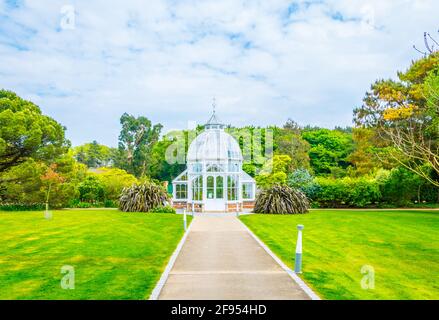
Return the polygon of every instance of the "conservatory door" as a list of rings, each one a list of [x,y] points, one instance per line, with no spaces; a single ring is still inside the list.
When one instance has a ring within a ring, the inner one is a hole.
[[[223,176],[212,176],[207,176],[205,207],[205,211],[225,211],[224,190]]]

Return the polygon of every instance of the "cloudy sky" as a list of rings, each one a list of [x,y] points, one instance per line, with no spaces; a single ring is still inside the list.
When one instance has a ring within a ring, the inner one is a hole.
[[[283,124],[289,117],[300,123],[329,127],[351,125],[353,107],[360,105],[364,93],[375,79],[394,77],[396,70],[405,69],[411,60],[421,56],[411,48],[414,43],[422,49],[424,31],[435,33],[439,27],[439,0],[329,0],[287,1],[281,0],[259,1],[219,0],[210,1],[106,0],[99,1],[61,0],[0,0],[0,86],[36,103],[48,114],[66,126],[68,138],[76,145],[93,140],[113,146],[117,145],[120,115],[124,112],[145,116],[164,125],[166,130],[187,127],[189,121],[204,122],[209,118],[213,95],[217,98],[217,112],[223,121],[237,126],[248,124],[258,125]]]

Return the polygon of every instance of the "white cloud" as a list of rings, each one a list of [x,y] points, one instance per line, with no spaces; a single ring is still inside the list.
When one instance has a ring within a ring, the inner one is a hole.
[[[61,8],[69,3],[62,1],[0,1],[0,72],[2,86],[36,102],[43,110],[68,127],[68,137],[76,144],[94,139],[116,146],[119,127],[119,117],[124,112],[145,116],[170,128],[184,128],[189,120],[203,122],[209,117],[211,98],[217,96],[218,112],[223,121],[236,125],[251,124],[259,125],[282,124],[289,116],[301,123],[326,126],[350,125],[352,116],[352,109],[360,104],[364,93],[375,79],[394,76],[397,70],[406,68],[410,60],[420,56],[411,47],[413,43],[422,46],[422,33],[427,30],[433,32],[439,27],[434,12],[438,12],[439,4],[433,0],[354,1],[350,0],[300,1],[114,1],[72,2],[76,9],[75,30],[60,30]]]

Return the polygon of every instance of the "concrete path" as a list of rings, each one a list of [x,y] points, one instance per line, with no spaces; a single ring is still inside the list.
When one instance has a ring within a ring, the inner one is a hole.
[[[222,299],[226,300],[239,299],[277,299],[309,299],[309,297],[287,273],[256,241],[237,218],[229,215],[206,215],[204,216],[196,216],[192,222],[191,230],[159,295],[158,299],[181,299],[185,300],[200,299]]]

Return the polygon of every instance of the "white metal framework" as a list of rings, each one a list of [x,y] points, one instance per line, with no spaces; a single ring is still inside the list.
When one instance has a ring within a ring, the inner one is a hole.
[[[256,187],[254,179],[242,170],[243,157],[239,146],[236,140],[230,135],[224,131],[224,125],[219,122],[214,111],[212,116],[207,123],[204,130],[194,140],[189,147],[187,157],[187,169],[178,176],[173,182],[173,203],[185,203],[189,210],[194,210],[195,206],[202,209],[200,211],[230,211],[231,206],[237,210],[242,210],[244,202],[252,203],[255,199]]]

